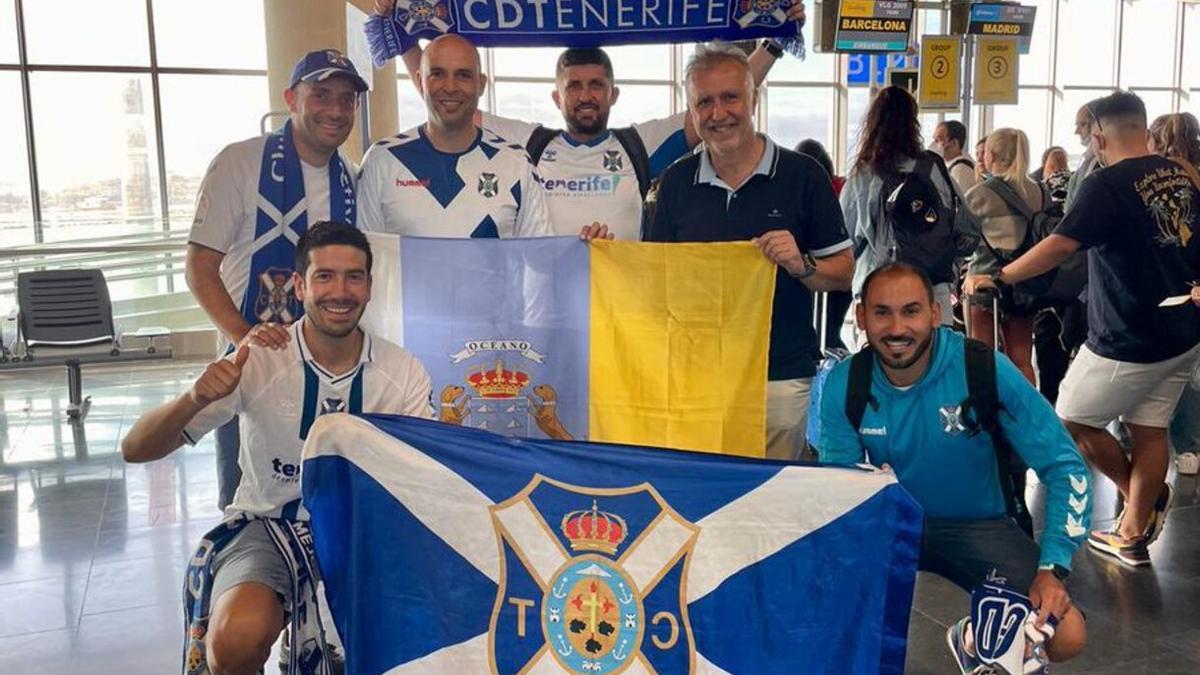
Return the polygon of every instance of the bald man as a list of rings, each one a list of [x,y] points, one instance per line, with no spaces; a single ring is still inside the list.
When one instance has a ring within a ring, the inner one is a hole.
[[[508,238],[552,235],[544,194],[524,149],[475,126],[479,97],[484,93],[488,78],[481,73],[479,52],[469,41],[451,33],[433,40],[422,55],[419,79],[428,114],[427,123],[375,143],[366,154],[359,179],[359,226],[366,230],[413,236],[464,238]]]

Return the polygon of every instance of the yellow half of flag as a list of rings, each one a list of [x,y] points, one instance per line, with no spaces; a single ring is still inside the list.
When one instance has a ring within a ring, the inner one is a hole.
[[[653,244],[621,241],[594,241],[591,246],[590,309],[589,440],[647,445],[760,457],[764,456],[767,359],[776,269],[751,242]]]

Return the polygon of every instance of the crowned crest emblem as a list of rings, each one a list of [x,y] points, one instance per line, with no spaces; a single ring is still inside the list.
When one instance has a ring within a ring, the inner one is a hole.
[[[270,267],[258,275],[259,291],[256,297],[254,311],[260,322],[292,323],[300,314],[300,305],[293,292],[292,270],[286,268]]]
[[[512,673],[550,669],[576,673],[618,674],[636,665],[640,672],[668,672],[674,664],[694,662],[694,641],[684,608],[687,563],[700,529],[678,515],[649,484],[619,489],[592,489],[555,481],[538,475],[517,495],[491,508],[492,520],[507,564],[502,570],[489,633],[493,673]]]
[[[617,172],[623,169],[623,160],[619,150],[605,150],[603,157],[603,168],[611,172]]]
[[[755,27],[777,27],[783,25],[787,20],[786,7],[791,4],[786,0],[739,0],[734,9],[734,19],[739,26],[744,29]]]
[[[939,408],[939,413],[943,430],[943,432],[952,436],[957,436],[967,431],[967,429],[964,418],[962,405],[949,405]]]
[[[454,25],[447,3],[442,0],[396,0],[394,12],[394,19],[410,36],[422,31],[431,29],[441,33],[447,33]]]
[[[492,198],[498,194],[498,178],[494,173],[484,172],[479,175],[477,190],[478,189],[479,194],[487,198]]]

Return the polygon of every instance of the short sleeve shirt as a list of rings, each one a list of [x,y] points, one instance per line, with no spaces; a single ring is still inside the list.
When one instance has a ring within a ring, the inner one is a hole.
[[[269,517],[308,518],[300,502],[301,450],[311,425],[318,415],[340,412],[387,413],[432,418],[431,381],[423,365],[406,350],[366,333],[359,362],[348,373],[332,374],[313,359],[304,339],[301,319],[290,326],[292,339],[284,350],[253,347],[243,370],[241,379],[234,393],[205,407],[185,428],[183,436],[192,445],[207,433],[240,415],[240,444],[239,465],[244,474],[229,509]]]
[[[1157,306],[1163,299],[1189,293],[1191,284],[1199,278],[1198,244],[1193,237],[1200,209],[1200,194],[1182,167],[1167,158],[1150,156],[1123,161],[1096,171],[1082,183],[1071,208],[1055,233],[1074,239],[1088,250],[1088,347],[1097,355],[1119,361],[1153,364],[1182,354],[1200,342],[1200,317],[1192,303],[1166,308]]]
[[[818,258],[832,255],[852,246],[844,227],[843,216],[829,178],[822,167],[810,157],[776,146],[768,137],[762,159],[754,174],[735,191],[718,178],[704,151],[675,163],[663,176],[654,220],[646,236],[647,241],[676,242],[747,241],[772,230],[786,229],[793,234],[800,249]],[[780,267],[777,276],[772,315],[768,371],[770,381],[812,377],[819,344],[812,323],[812,291]]]
[[[617,137],[607,131],[589,141],[581,144],[562,131],[548,143],[537,163],[537,173],[545,190],[551,221],[557,235],[576,235],[583,226],[596,222],[607,224],[617,239],[636,240],[641,237],[642,199],[633,162]],[[640,137],[648,155],[650,176],[656,176],[689,150],[684,130],[686,112],[668,117],[634,124],[630,127]],[[537,125],[483,113],[483,126],[511,142],[525,147]]]
[[[234,305],[240,309],[244,299],[250,268],[257,222],[258,186],[263,150],[267,136],[258,136],[226,146],[212,161],[203,179],[198,193],[194,218],[189,234],[189,243],[197,244],[224,254],[219,268],[221,280]],[[313,167],[301,161],[309,224],[328,219],[330,213],[328,167]],[[220,338],[222,352],[228,343],[223,333]]]
[[[358,203],[360,227],[364,230],[409,236],[461,238],[501,238],[547,236],[553,235],[542,190],[523,147],[508,142],[487,131],[480,130],[474,143],[462,153],[448,153],[437,150],[426,136],[423,127],[418,127],[378,142],[371,147],[365,157],[359,179]]]

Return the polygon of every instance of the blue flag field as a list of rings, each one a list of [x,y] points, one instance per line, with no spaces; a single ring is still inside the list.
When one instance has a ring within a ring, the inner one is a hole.
[[[918,555],[921,509],[888,473],[618,445],[511,438],[480,430],[403,417],[332,415],[319,417],[305,446],[302,487],[333,618],[347,650],[347,673],[902,673]]]

